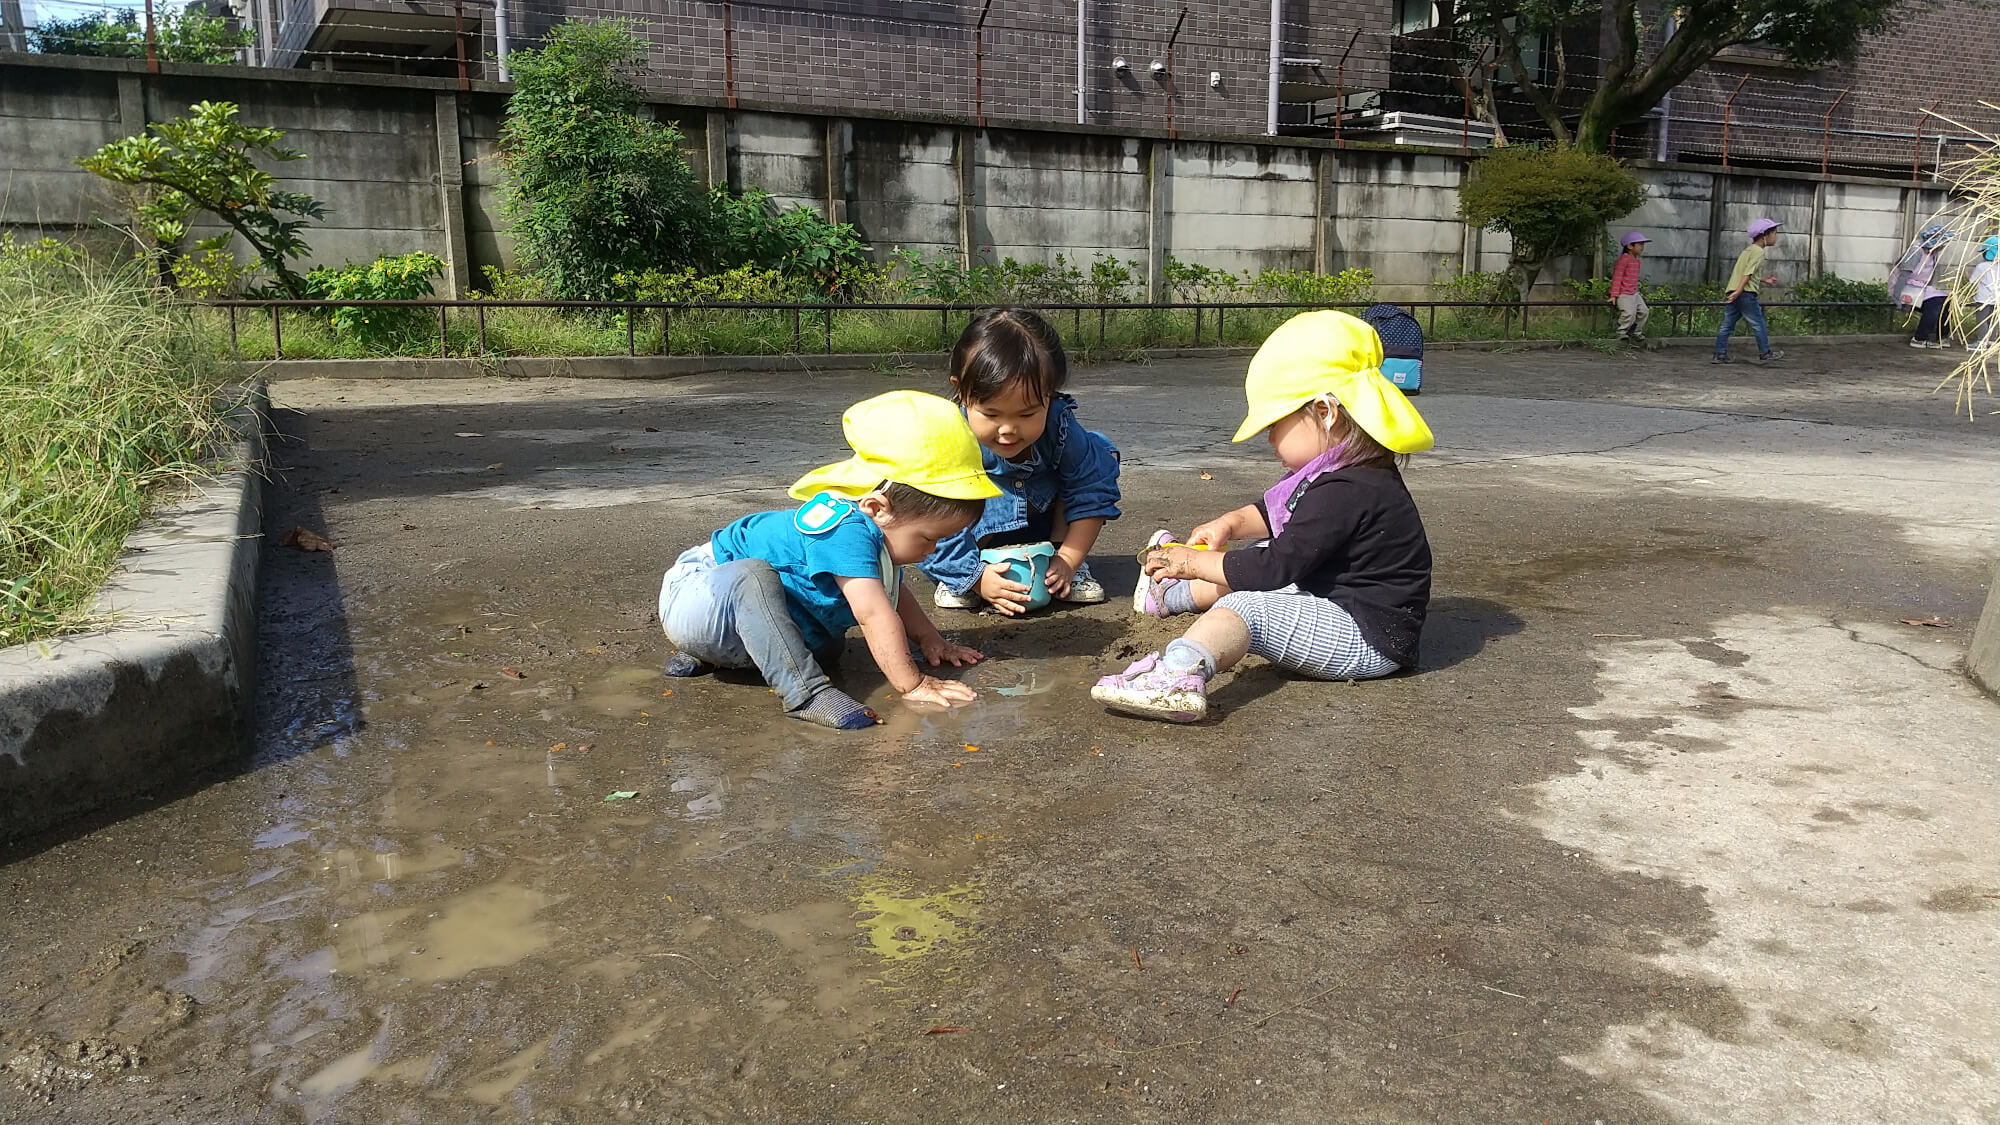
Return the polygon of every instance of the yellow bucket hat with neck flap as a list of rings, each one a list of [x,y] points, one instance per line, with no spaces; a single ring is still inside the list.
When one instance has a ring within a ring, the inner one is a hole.
[[[1384,353],[1376,329],[1351,314],[1331,310],[1302,313],[1275,329],[1251,360],[1245,383],[1247,414],[1232,440],[1241,443],[1327,393],[1336,397],[1347,416],[1390,451],[1399,454],[1420,452],[1434,447],[1433,432],[1402,391],[1379,372]]]
[[[970,501],[1001,495],[985,470],[981,448],[958,407],[946,399],[922,392],[904,390],[884,393],[851,406],[842,416],[843,435],[855,454],[847,460],[816,469],[797,480],[788,493],[795,499],[809,500],[823,491],[851,499],[867,495],[886,482],[900,483],[939,497]]]

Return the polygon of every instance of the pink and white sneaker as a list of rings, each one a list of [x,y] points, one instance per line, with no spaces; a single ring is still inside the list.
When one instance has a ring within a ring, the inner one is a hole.
[[[1142,567],[1133,598],[1133,607],[1135,612],[1163,619],[1171,615],[1165,604],[1165,593],[1183,580],[1177,579],[1153,579],[1144,574],[1143,565],[1146,554],[1156,547],[1173,541],[1173,535],[1170,531],[1163,529],[1155,532],[1147,541],[1145,549],[1139,555]]]
[[[1131,664],[1123,673],[1101,678],[1092,689],[1092,698],[1113,710],[1137,716],[1181,723],[1194,723],[1206,718],[1206,682],[1194,673],[1174,673],[1165,668],[1161,653],[1154,652]]]

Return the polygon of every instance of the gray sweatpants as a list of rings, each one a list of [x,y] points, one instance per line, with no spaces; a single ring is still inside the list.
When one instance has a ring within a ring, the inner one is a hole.
[[[1650,312],[1649,307],[1641,294],[1623,294],[1616,298],[1616,306],[1619,314],[1618,323],[1618,334],[1621,339],[1643,339]]]
[[[1275,591],[1235,591],[1221,597],[1214,607],[1228,610],[1243,620],[1249,633],[1251,653],[1293,671],[1315,679],[1339,681],[1378,678],[1395,672],[1399,666],[1367,643],[1350,614],[1332,600],[1300,591],[1294,586]]]

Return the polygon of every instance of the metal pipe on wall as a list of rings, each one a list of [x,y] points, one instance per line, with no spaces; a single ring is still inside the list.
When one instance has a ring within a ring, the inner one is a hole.
[[[1273,136],[1279,135],[1279,87],[1282,46],[1282,0],[1271,0],[1270,11],[1270,31],[1268,77],[1267,120],[1267,134]]]
[[[1656,159],[1662,163],[1668,162],[1669,156],[1669,135],[1672,117],[1671,102],[1671,89],[1662,95],[1659,108],[1660,122],[1658,133]],[[1670,6],[1665,17],[1663,43],[1672,39],[1676,31],[1675,10]]]
[[[497,70],[499,82],[507,82],[511,80],[508,64],[510,45],[510,25],[508,9],[508,0],[495,0],[495,19],[494,23]]]
[[[1087,23],[1086,0],[1077,0],[1076,100],[1076,122],[1083,125],[1086,120],[1085,100],[1086,82],[1086,58],[1087,54],[1086,31]]]

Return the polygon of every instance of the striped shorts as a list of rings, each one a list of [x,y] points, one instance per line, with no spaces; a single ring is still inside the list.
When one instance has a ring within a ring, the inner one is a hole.
[[[1397,671],[1400,666],[1368,645],[1350,614],[1330,599],[1306,593],[1293,586],[1274,591],[1236,591],[1219,598],[1214,607],[1229,610],[1245,622],[1250,638],[1249,651],[1275,664],[1314,679],[1337,681],[1379,678]]]

